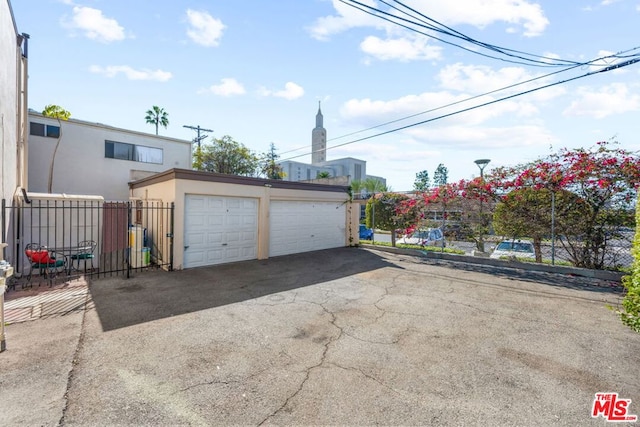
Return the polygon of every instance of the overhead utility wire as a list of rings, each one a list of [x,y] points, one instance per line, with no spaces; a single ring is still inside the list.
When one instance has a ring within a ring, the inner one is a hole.
[[[578,62],[554,58],[550,58],[506,48],[501,48],[497,46],[478,41],[461,33],[453,30],[456,34],[444,30],[425,23],[421,24],[398,16],[381,10],[354,0],[338,0],[343,3],[373,16],[417,33],[481,56],[506,62],[524,65],[543,67],[555,67],[576,65],[581,63]],[[416,29],[380,15],[376,13],[371,12],[371,10],[387,16],[407,22],[411,24],[454,37],[510,57],[521,59],[522,61],[511,60],[486,54],[480,52],[443,39]],[[520,56],[507,53],[505,50],[515,52],[534,57],[545,59],[544,61],[531,59]],[[391,5],[389,6],[403,13],[408,14]],[[389,4],[381,0],[384,4]],[[550,62],[551,60],[560,62]],[[415,19],[419,19],[418,18],[411,16]]]
[[[332,141],[340,139],[360,133],[386,126],[387,125],[406,120],[417,116],[436,111],[459,104],[509,89],[558,74],[586,65],[592,65],[597,62],[612,58],[637,58],[639,54],[629,55],[619,55],[622,53],[640,49],[640,47],[636,47],[631,49],[614,54],[594,59],[582,64],[575,65],[567,68],[549,73],[507,86],[483,93],[457,101],[438,107],[393,120],[374,126],[347,134],[329,139],[328,141]],[[288,152],[297,151],[304,148],[308,148],[308,146],[288,151]]]
[[[501,98],[471,107],[449,113],[419,122],[393,129],[373,135],[346,142],[326,148],[327,150],[359,142],[392,133],[412,127],[424,124],[472,110],[531,93],[542,89],[551,87],[600,73],[607,72],[640,62],[640,58],[636,58],[617,64],[615,64],[600,70],[591,72],[553,83]],[[282,159],[281,161],[289,160],[312,154],[313,152]]]
[[[623,51],[614,54],[601,57],[560,70],[549,73],[536,77],[527,80],[473,96],[438,107],[430,109],[407,116],[389,121],[367,128],[332,138],[328,139],[327,142],[338,140],[364,132],[382,127],[412,118],[466,102],[525,84],[552,76],[558,74],[586,65],[591,65],[597,62],[612,58],[635,58],[639,54],[629,55],[621,55],[625,53],[640,49],[640,46]],[[280,155],[307,149],[307,145],[282,152]]]
[[[502,53],[506,55],[528,60],[530,60],[516,55],[509,54],[505,52],[511,52],[547,60],[541,63],[548,63],[548,61],[556,61],[563,62],[567,65],[576,65],[581,63],[574,61],[548,57],[517,50],[499,46],[492,44],[479,41],[468,36],[434,19],[429,17],[405,4],[398,0],[391,0],[408,9],[429,21],[433,22],[447,30],[445,33],[462,39],[482,47]],[[384,1],[385,0],[379,0],[383,3],[407,15],[417,19],[421,22],[425,22],[425,21],[415,17]]]

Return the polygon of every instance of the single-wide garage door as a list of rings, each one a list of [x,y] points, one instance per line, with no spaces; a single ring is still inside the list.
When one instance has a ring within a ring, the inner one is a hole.
[[[345,246],[346,207],[344,203],[338,202],[275,201],[270,202],[270,227],[269,256],[276,256]]]
[[[257,259],[258,213],[258,199],[187,194],[185,202],[185,232],[184,255],[184,268],[204,266],[253,259]]]

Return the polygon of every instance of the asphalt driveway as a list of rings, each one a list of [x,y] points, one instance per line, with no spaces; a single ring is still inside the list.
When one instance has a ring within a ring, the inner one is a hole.
[[[604,425],[603,418],[591,419],[592,403],[596,392],[617,392],[621,398],[632,399],[629,413],[640,414],[640,336],[625,328],[606,305],[619,303],[620,290],[610,283],[581,278],[433,260],[366,249],[345,248],[171,273],[149,272],[130,279],[100,279],[90,284],[88,309],[7,326],[8,350],[2,354],[0,417],[3,425],[417,425]]]

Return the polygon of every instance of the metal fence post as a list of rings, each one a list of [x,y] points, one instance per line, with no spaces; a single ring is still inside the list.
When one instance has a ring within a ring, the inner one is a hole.
[[[174,253],[174,215],[175,203],[171,201],[170,210],[170,220],[169,251],[169,271],[173,271]]]

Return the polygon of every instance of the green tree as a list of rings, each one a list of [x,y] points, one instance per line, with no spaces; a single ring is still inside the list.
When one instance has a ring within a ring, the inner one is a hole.
[[[146,123],[155,125],[155,132],[158,136],[158,129],[160,125],[166,129],[169,123],[168,114],[163,108],[154,105],[150,110],[147,110],[145,118]]]
[[[331,176],[331,174],[330,173],[326,171],[322,171],[317,173],[316,178],[320,179],[325,178],[330,178]]]
[[[52,157],[50,165],[48,180],[48,192],[51,193],[52,191],[53,180],[55,159],[57,152],[62,136],[62,120],[66,121],[71,117],[71,113],[58,105],[50,104],[46,106],[42,112],[42,115],[46,117],[54,118],[58,121],[59,131],[58,136]]]
[[[390,189],[381,181],[375,178],[368,177],[363,182],[363,187],[368,194],[373,194],[377,193],[390,191]]]
[[[512,191],[507,195],[496,205],[493,216],[493,225],[496,233],[511,238],[527,237],[531,238],[534,246],[536,262],[542,262],[541,242],[551,236],[552,220],[551,211],[552,197],[555,196],[555,229],[557,233],[564,235],[575,232],[582,227],[582,219],[587,213],[588,207],[579,197],[569,191],[559,190],[554,194],[546,189],[524,188]]]
[[[366,218],[366,226],[370,228],[374,228],[390,231],[391,235],[392,246],[396,247],[396,234],[397,230],[404,230],[412,226],[415,216],[413,212],[406,208],[404,212],[399,212],[398,208],[402,202],[409,199],[407,195],[396,193],[377,193],[369,199],[365,208]]]
[[[433,178],[434,185],[438,186],[439,187],[447,184],[448,180],[448,168],[446,168],[442,163],[440,164],[439,164],[434,173]]]
[[[424,170],[416,174],[416,178],[414,182],[414,190],[423,192],[428,190],[430,187],[430,181],[429,174],[427,170]]]
[[[268,179],[282,179],[285,177],[285,173],[282,168],[277,162],[280,156],[276,153],[276,149],[274,143],[271,143],[269,152],[263,154],[260,164],[261,173]]]
[[[197,165],[197,170],[200,170],[225,174],[248,176],[256,176],[259,169],[259,159],[252,151],[242,144],[234,140],[231,136],[226,135],[219,139],[213,139],[212,144],[203,144],[199,154],[198,152],[194,164],[194,169]]]

